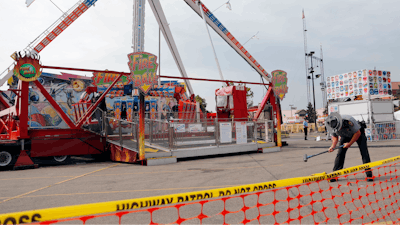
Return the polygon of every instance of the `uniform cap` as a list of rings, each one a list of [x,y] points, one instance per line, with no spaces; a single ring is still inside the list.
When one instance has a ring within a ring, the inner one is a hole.
[[[343,123],[342,124],[342,119],[340,115],[341,114],[335,113],[337,112],[332,112],[328,117],[325,122],[326,128],[328,129],[329,133],[336,133],[341,128]]]

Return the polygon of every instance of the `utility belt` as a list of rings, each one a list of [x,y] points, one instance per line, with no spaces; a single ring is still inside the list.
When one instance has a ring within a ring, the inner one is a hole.
[[[365,133],[365,129],[367,128],[365,121],[358,121],[358,122],[360,126],[360,132],[364,134]]]

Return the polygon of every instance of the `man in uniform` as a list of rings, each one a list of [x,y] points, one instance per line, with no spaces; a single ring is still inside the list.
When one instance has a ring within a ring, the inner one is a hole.
[[[345,157],[348,148],[355,142],[358,144],[362,158],[364,164],[370,162],[370,158],[367,146],[367,139],[365,135],[365,131],[356,120],[352,117],[348,115],[343,115],[341,116],[337,113],[331,113],[328,117],[326,121],[326,126],[329,131],[332,135],[332,144],[330,148],[329,147],[329,152],[333,152],[338,142],[340,136],[340,146],[344,146],[339,148],[338,153],[336,157],[334,166],[333,171],[343,169]],[[366,169],[366,175],[369,181],[373,181],[373,177],[372,173],[370,169]],[[336,181],[336,179],[329,180],[332,182]]]
[[[308,123],[306,119],[304,119],[303,126],[305,136],[305,140],[307,140],[308,128]]]

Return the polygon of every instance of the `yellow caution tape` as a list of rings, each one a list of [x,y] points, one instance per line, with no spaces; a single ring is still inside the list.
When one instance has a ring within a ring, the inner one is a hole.
[[[283,187],[333,178],[339,176],[356,172],[396,161],[400,160],[400,156],[386,159],[348,168],[340,170],[327,174],[321,173],[314,176],[299,177],[260,183],[232,187],[222,188],[184,193],[158,196],[124,200],[70,206],[35,210],[4,214],[0,214],[0,224],[5,224],[9,223],[16,224],[38,222],[77,217],[105,213],[115,212],[124,210],[128,210],[179,203],[234,195]]]

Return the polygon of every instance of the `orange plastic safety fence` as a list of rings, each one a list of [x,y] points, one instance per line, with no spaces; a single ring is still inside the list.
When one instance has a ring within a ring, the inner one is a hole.
[[[367,181],[364,170],[338,177],[338,182],[331,182],[323,180],[292,186],[214,199],[210,199],[194,202],[142,209],[138,210],[122,211],[108,214],[88,216],[54,221],[43,222],[39,224],[75,223],[82,224],[200,224],[235,224],[242,223],[279,224],[283,223],[292,224],[318,224],[322,223],[337,224],[348,223],[352,224],[379,223],[400,223],[400,212],[399,208],[400,190],[399,163],[373,169],[374,181]]]

